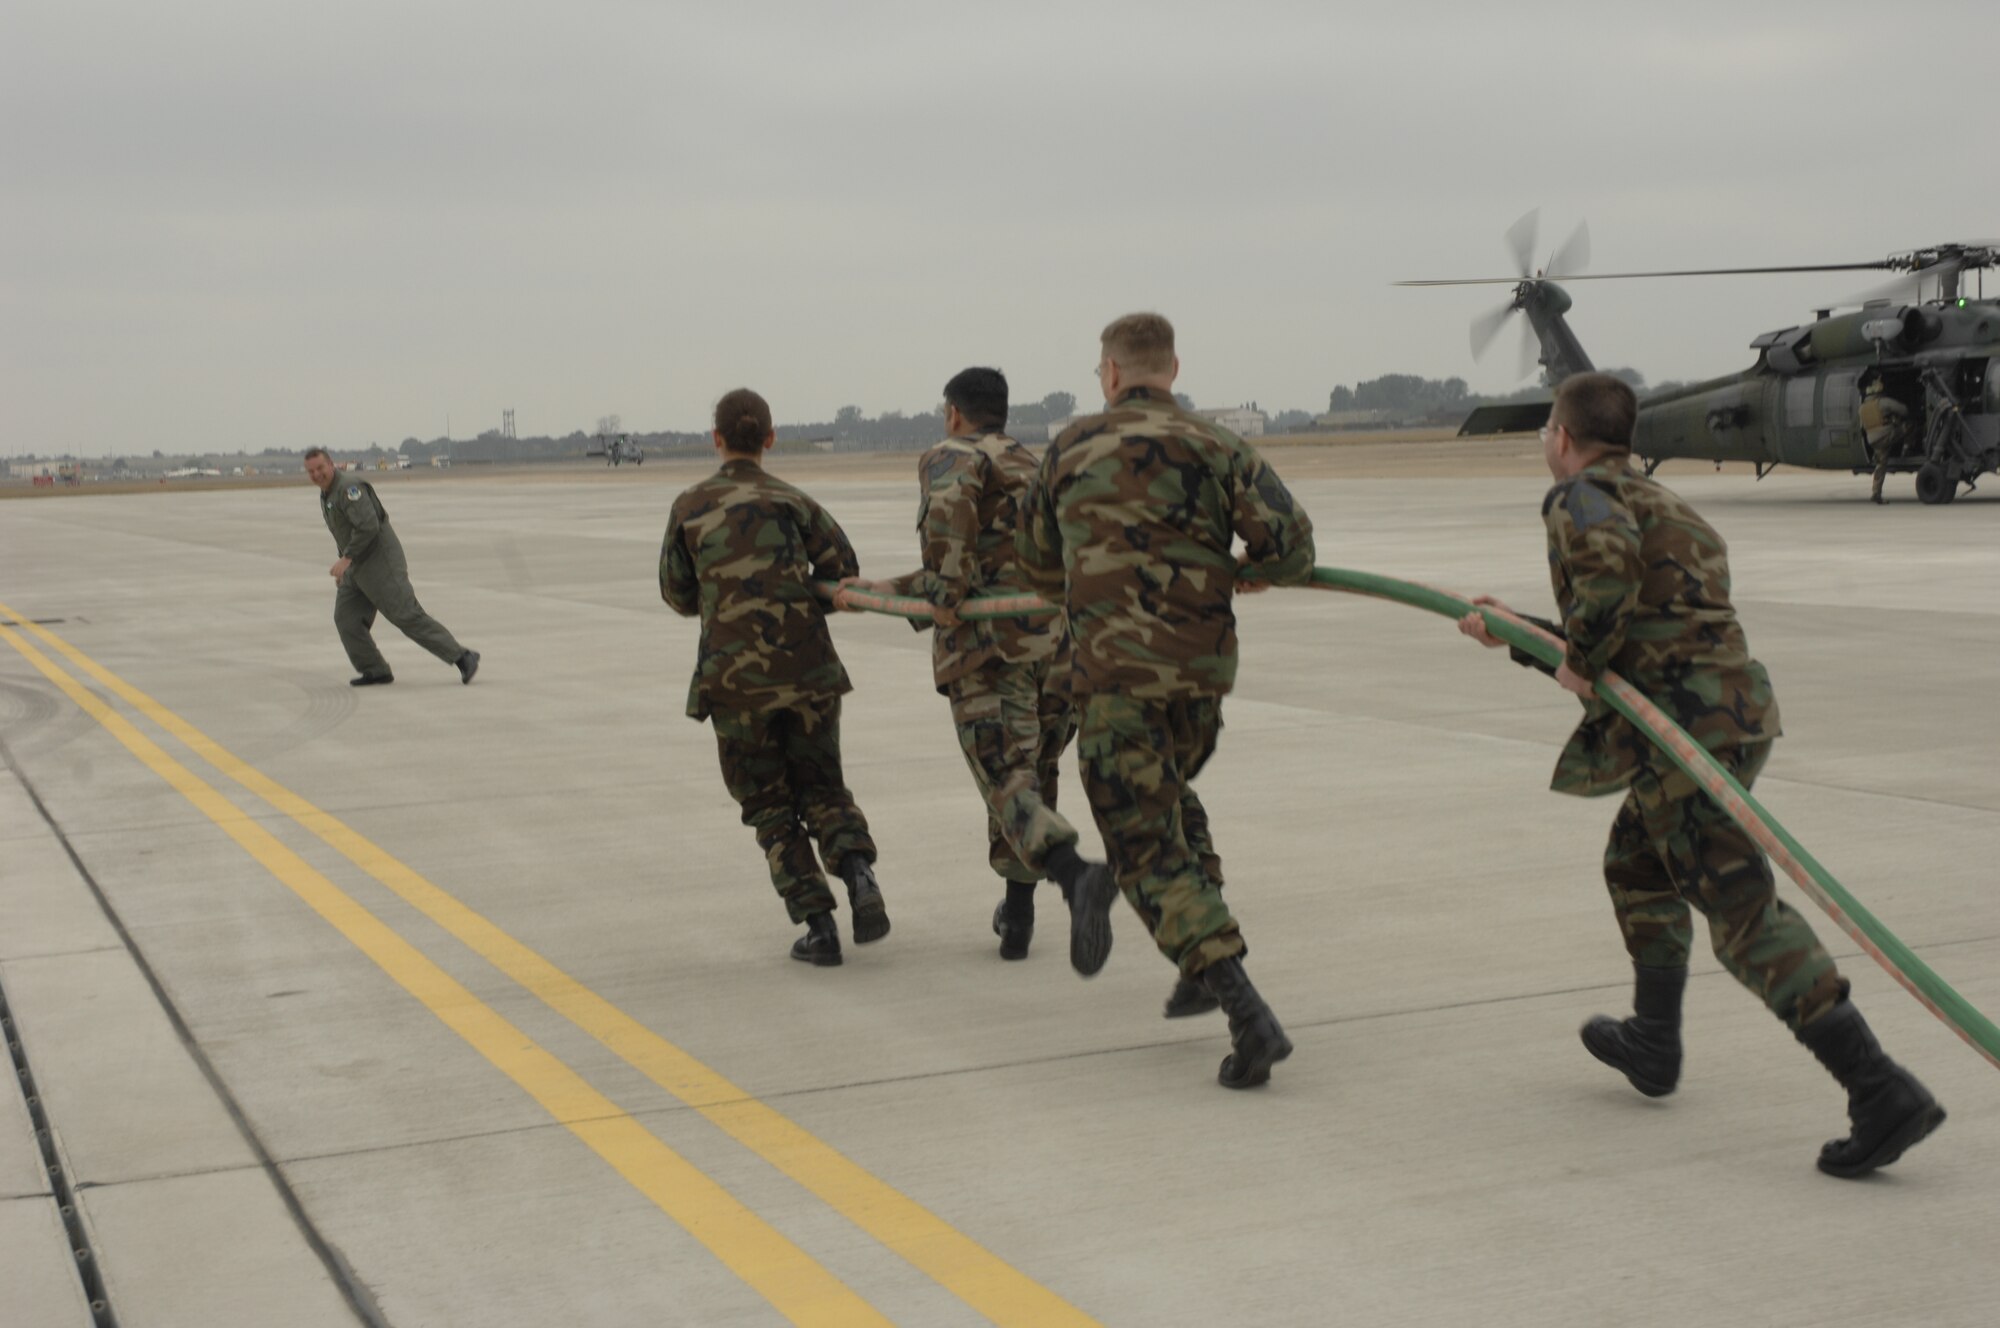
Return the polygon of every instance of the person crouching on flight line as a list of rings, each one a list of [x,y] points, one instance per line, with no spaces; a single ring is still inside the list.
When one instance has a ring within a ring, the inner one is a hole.
[[[771,878],[793,921],[807,926],[790,951],[793,958],[822,967],[842,964],[834,898],[812,848],[847,882],[856,943],[879,941],[891,927],[873,869],[877,848],[843,778],[839,739],[840,697],[852,687],[831,640],[815,581],[835,581],[858,573],[857,557],[838,523],[808,495],[765,472],[761,458],[775,442],[771,411],[761,395],[742,387],[723,396],[715,408],[713,440],[722,464],[716,473],[679,494],[672,507],[658,568],[662,599],[681,616],[700,616],[700,646],[685,713],[714,727],[724,783],[766,856]]]
[[[1014,543],[1019,511],[1035,472],[1038,458],[1005,433],[1009,386],[1000,370],[974,367],[959,372],[944,387],[946,439],[925,452],[917,465],[921,494],[917,523],[923,568],[889,581],[852,581],[858,589],[929,600],[934,609],[933,666],[936,691],[948,698],[961,747],[987,812],[990,865],[1006,884],[992,921],[1002,959],[1025,959],[1034,927],[1034,887],[1044,877],[1055,880],[1073,903],[1076,883],[1093,870],[1106,901],[1114,887],[1108,869],[1077,854],[1077,831],[1055,811],[1060,757],[1077,730],[1068,692],[1072,650],[1062,615],[962,621],[956,610],[971,595],[1020,591]],[[1088,912],[1072,909],[1072,963],[1082,972],[1094,972],[1108,952],[1109,932],[1087,929]],[[912,621],[920,631],[933,623]]]
[[[1628,465],[1637,401],[1629,386],[1603,373],[1570,376],[1560,385],[1543,438],[1546,462],[1556,482],[1543,502],[1549,564],[1562,624],[1541,624],[1565,638],[1565,659],[1553,676],[1585,702],[1585,716],[1559,758],[1552,788],[1586,797],[1627,790],[1612,827],[1602,869],[1635,972],[1635,1014],[1622,1020],[1597,1015],[1580,1030],[1585,1048],[1649,1097],[1673,1093],[1681,1070],[1681,1006],[1692,939],[1690,905],[1708,918],[1712,948],[1728,972],[1765,1001],[1848,1092],[1851,1135],[1824,1145],[1817,1164],[1827,1174],[1854,1178],[1891,1163],[1941,1125],[1946,1113],[1913,1075],[1885,1055],[1848,995],[1849,987],[1803,917],[1776,896],[1771,868],[1755,842],[1692,780],[1592,691],[1596,678],[1613,670],[1654,701],[1748,789],[1764,765],[1781,727],[1768,673],[1751,655],[1731,601],[1726,545],[1683,499]],[[1500,645],[1476,611],[1461,619],[1460,630],[1487,647]]]
[[[1246,942],[1222,895],[1222,867],[1194,781],[1215,750],[1222,724],[1221,706],[1238,673],[1233,595],[1240,589],[1309,581],[1314,563],[1313,525],[1277,475],[1248,442],[1177,405],[1171,389],[1179,368],[1172,325],[1157,313],[1117,318],[1101,332],[1098,376],[1106,410],[1072,424],[1047,447],[1023,510],[1016,538],[1019,565],[1028,586],[1065,609],[1075,643],[1073,686],[1079,710],[1078,761],[1086,793],[1123,894],[1178,972],[1177,1000],[1186,990],[1220,1004],[1228,1019],[1233,1049],[1218,1068],[1218,1082],[1234,1090],[1259,1086],[1294,1048],[1243,969]],[[1077,913],[1110,905],[1094,896],[1072,902]],[[1241,565],[1231,550],[1237,537],[1246,545]],[[1239,588],[1239,570],[1253,575]]]

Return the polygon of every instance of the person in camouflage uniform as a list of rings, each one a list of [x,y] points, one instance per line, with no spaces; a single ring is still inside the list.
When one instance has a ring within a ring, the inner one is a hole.
[[[1005,434],[1009,385],[996,368],[969,368],[952,377],[943,390],[947,438],[924,453],[917,466],[921,493],[917,522],[923,568],[896,579],[847,583],[876,593],[923,598],[933,604],[933,620],[912,620],[919,631],[933,627],[933,673],[938,692],[948,698],[961,748],[987,810],[990,866],[1007,885],[991,922],[1005,960],[1026,958],[1034,925],[1034,886],[1047,875],[1073,899],[1077,880],[1095,867],[1077,853],[1078,832],[1056,812],[1059,760],[1076,729],[1067,687],[1071,662],[1067,628],[1060,615],[961,620],[956,611],[969,596],[1019,591],[1014,540],[1020,504],[1036,471],[1037,457]],[[1093,956],[1072,915],[1073,958],[1088,966]]]
[[[1043,456],[1016,538],[1021,567],[1030,587],[1065,606],[1077,653],[1073,677],[1079,712],[1078,752],[1083,781],[1122,891],[1183,980],[1205,989],[1228,1014],[1233,1046],[1217,1077],[1227,1088],[1261,1084],[1292,1049],[1282,1028],[1244,973],[1245,940],[1221,893],[1222,869],[1193,781],[1213,753],[1221,726],[1221,700],[1233,687],[1237,665],[1233,595],[1240,570],[1259,583],[1303,583],[1311,577],[1314,553],[1311,523],[1272,468],[1242,439],[1176,405],[1171,388],[1178,371],[1171,324],[1157,314],[1134,314],[1113,321],[1102,333],[1099,375],[1107,410],[1066,428]],[[1238,536],[1247,546],[1241,566],[1231,550]]]
[[[328,570],[336,584],[334,622],[357,676],[349,680],[352,687],[393,684],[393,673],[371,637],[377,611],[432,654],[458,669],[462,683],[469,684],[479,667],[480,655],[461,646],[450,632],[421,608],[411,587],[403,548],[372,485],[362,479],[343,482],[325,449],[313,446],[304,455],[305,472],[321,491],[323,518],[335,539],[339,558]]]
[[[717,473],[682,492],[673,504],[658,566],[662,599],[679,614],[701,619],[700,646],[685,709],[690,718],[712,722],[724,781],[766,856],[771,878],[793,921],[808,928],[791,949],[792,958],[824,967],[842,963],[834,898],[812,848],[837,869],[848,887],[857,944],[886,937],[891,926],[872,866],[878,855],[865,819],[844,782],[839,741],[840,697],[852,688],[831,639],[815,583],[857,574],[857,557],[838,523],[808,495],[765,472],[760,457],[775,441],[769,407],[757,392],[737,388],[716,406],[713,439],[722,464]]]
[[[1680,1013],[1692,940],[1691,907],[1708,918],[1711,946],[1724,967],[1791,1028],[1848,1092],[1852,1135],[1824,1146],[1817,1165],[1827,1173],[1850,1178],[1889,1164],[1942,1123],[1944,1112],[1916,1079],[1884,1054],[1848,994],[1848,986],[1802,916],[1776,896],[1770,865],[1751,837],[1626,719],[1593,694],[1596,679],[1614,670],[1672,717],[1748,789],[1781,731],[1769,674],[1751,655],[1731,601],[1727,549],[1719,535],[1682,498],[1629,466],[1636,399],[1628,385],[1594,372],[1565,379],[1543,433],[1546,461],[1556,482],[1543,503],[1552,583],[1562,622],[1544,625],[1566,641],[1556,680],[1584,700],[1586,714],[1559,757],[1552,788],[1588,797],[1623,790],[1602,869],[1635,973],[1635,1015],[1622,1020],[1597,1015],[1580,1030],[1585,1048],[1649,1097],[1674,1092],[1681,1068]],[[1499,645],[1476,610],[1461,621],[1461,631],[1488,646]]]

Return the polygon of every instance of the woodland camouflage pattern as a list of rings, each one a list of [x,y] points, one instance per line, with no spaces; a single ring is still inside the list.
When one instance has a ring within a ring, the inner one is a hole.
[[[1048,853],[1060,845],[1074,845],[1079,837],[1071,824],[1057,813],[1059,759],[1076,733],[1075,712],[1066,693],[1051,679],[1051,664],[1047,659],[1029,664],[995,664],[955,679],[947,691],[960,746],[988,812],[989,864],[1002,879],[1031,883],[1044,878]]]
[[[1309,581],[1314,557],[1311,523],[1277,475],[1252,448],[1226,430],[1179,408],[1168,395],[1139,387],[1101,414],[1073,423],[1046,449],[1015,540],[1027,587],[1066,607],[1077,658],[1072,682],[1079,696],[1110,691],[1145,700],[1228,693],[1237,670],[1235,621],[1230,599],[1237,570],[1231,537],[1243,537],[1254,576],[1282,585]]]
[[[1190,696],[1161,703],[1101,692],[1084,698],[1077,747],[1080,773],[1122,895],[1148,925],[1158,949],[1189,978],[1218,960],[1247,953],[1239,928],[1222,897],[1222,866],[1209,831],[1209,819],[1191,784],[1215,750],[1222,724],[1220,696]]]
[[[1680,497],[1613,456],[1552,487],[1543,504],[1552,584],[1561,615],[1568,668],[1587,680],[1613,669],[1651,699],[1712,754],[1771,741],[1780,735],[1779,713],[1767,672],[1750,654],[1732,604],[1726,546],[1720,536]],[[1672,768],[1642,734],[1601,700],[1593,698],[1558,761],[1552,788],[1589,797],[1624,788],[1638,773]]]
[[[1033,883],[1044,875],[1047,852],[1079,838],[1073,827],[1056,812],[1058,762],[1076,729],[1067,694],[1071,661],[1065,620],[1060,615],[962,621],[954,627],[934,629],[933,672],[938,691],[948,697],[961,748],[988,812],[989,864],[1003,879]],[[922,494],[917,522],[923,569],[890,582],[892,593],[918,596],[939,607],[955,609],[970,595],[1021,590],[1014,539],[1022,503],[1036,474],[1037,458],[1020,444],[996,430],[946,439],[924,453],[917,468]],[[911,621],[920,630],[933,626],[926,620]]]
[[[1242,536],[1253,576],[1280,584],[1309,581],[1314,555],[1311,522],[1261,456],[1236,436],[1178,407],[1167,394],[1141,388],[1127,394],[1103,414],[1076,422],[1048,447],[1016,543],[1030,587],[1066,608],[1075,642],[1079,769],[1121,891],[1150,928],[1157,946],[1188,978],[1246,948],[1221,893],[1221,865],[1193,781],[1212,754],[1221,728],[1221,699],[1233,686],[1237,664],[1232,595],[1237,569],[1231,542]]]
[[[714,710],[712,720],[724,782],[765,855],[770,876],[794,924],[837,906],[813,849],[813,840],[818,842],[819,857],[836,868],[849,853],[858,853],[872,864],[878,856],[865,819],[844,782],[839,741],[840,698],[836,695],[803,700],[788,708],[750,711]]]
[[[839,696],[852,687],[833,646],[822,601],[811,583],[858,575],[857,557],[840,527],[813,499],[748,460],[729,460],[712,476],[683,491],[673,505],[661,554],[659,574],[662,597],[679,615],[701,617],[701,637],[697,665],[689,689],[686,714],[700,721],[716,710],[759,711],[789,707],[807,699]]]
[[[1037,459],[1028,449],[997,430],[944,440],[927,451],[917,466],[922,495],[917,522],[923,569],[890,582],[893,594],[917,596],[940,608],[955,609],[969,596],[1022,589],[1014,540],[1022,504],[1036,475]],[[1067,681],[1067,631],[1061,614],[999,619],[963,620],[953,628],[937,628],[933,643],[934,680],[940,693],[948,695],[951,682],[995,664],[1042,664],[1061,656],[1054,675],[1060,681]],[[930,628],[928,620],[911,620],[917,630]]]
[[[1828,1010],[1846,994],[1847,986],[1805,919],[1776,895],[1771,870],[1761,850],[1693,780],[1675,766],[1664,771],[1638,773],[1615,819],[1604,858],[1604,875],[1629,954],[1636,963],[1657,968],[1686,968],[1692,945],[1690,904],[1708,919],[1712,949],[1726,969],[1796,1031]],[[1722,762],[1747,790],[1763,767],[1772,746],[1768,742],[1734,747],[1721,754]]]

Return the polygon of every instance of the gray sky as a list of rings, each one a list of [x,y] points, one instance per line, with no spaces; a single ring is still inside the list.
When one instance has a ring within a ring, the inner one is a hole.
[[[1540,205],[1545,253],[1587,218],[1595,270],[1865,260],[1941,240],[2000,236],[2000,170],[1990,89],[2000,35],[1989,0],[1732,4],[1470,3],[659,3],[652,0],[359,0],[310,6],[266,0],[9,0],[0,14],[0,454],[344,446],[494,429],[509,406],[523,435],[586,429],[610,412],[635,429],[703,428],[713,399],[739,383],[762,389],[782,421],[933,406],[948,375],[971,362],[1002,366],[1021,400],[1062,388],[1090,400],[1097,331],[1112,315],[1153,307],[1178,325],[1185,390],[1202,403],[1323,409],[1329,388],[1389,372],[1464,376],[1477,390],[1513,387],[1510,342],[1474,364],[1465,330],[1505,289],[1393,290],[1393,278],[1505,274],[1504,229]],[[1573,324],[1599,364],[1633,364],[1655,381],[1741,369],[1750,339],[1870,283],[1838,275],[1579,284]]]

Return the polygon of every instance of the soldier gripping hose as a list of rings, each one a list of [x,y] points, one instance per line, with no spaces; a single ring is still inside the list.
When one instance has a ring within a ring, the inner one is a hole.
[[[990,866],[1006,885],[992,922],[1003,959],[1024,959],[1035,927],[1034,887],[1044,877],[1055,880],[1073,902],[1078,882],[1094,868],[1099,874],[1086,896],[1109,901],[1110,877],[1076,853],[1077,832],[1056,810],[1059,759],[1076,731],[1069,691],[1071,653],[1066,624],[1060,615],[961,621],[956,610],[970,596],[1019,589],[1015,532],[1038,459],[1004,432],[1008,407],[1008,382],[997,369],[974,367],[956,374],[943,389],[947,438],[923,454],[918,467],[921,494],[917,524],[923,569],[889,581],[849,581],[862,590],[924,598],[933,605],[933,672],[937,690],[948,699],[961,748],[987,811]],[[1072,958],[1081,972],[1095,973],[1108,953],[1109,931],[1087,912],[1072,912]]]
[[[771,878],[792,920],[808,928],[792,947],[791,957],[821,967],[843,963],[832,894],[813,849],[845,879],[853,912],[853,940],[864,944],[886,937],[891,925],[872,867],[877,854],[867,823],[843,780],[839,729],[841,698],[852,686],[832,643],[815,582],[857,575],[857,557],[839,524],[808,495],[766,472],[760,458],[775,442],[770,409],[759,393],[737,388],[716,406],[713,439],[722,464],[715,474],[684,491],[673,504],[658,566],[661,597],[679,615],[701,619],[701,643],[687,701],[687,716],[712,723],[725,785],[765,854]]]
[[[1222,897],[1222,867],[1193,781],[1216,749],[1223,697],[1233,688],[1237,664],[1233,597],[1239,571],[1261,584],[1305,583],[1315,561],[1311,522],[1267,463],[1243,440],[1176,405],[1171,388],[1179,369],[1171,324],[1156,313],[1118,318],[1102,332],[1098,374],[1107,410],[1065,429],[1044,454],[1016,539],[1029,587],[1065,608],[1075,643],[1074,687],[1080,715],[1078,751],[1083,780],[1120,889],[1180,974],[1174,1000],[1214,999],[1228,1014],[1233,1050],[1220,1066],[1218,1081],[1233,1089],[1259,1085],[1293,1047],[1244,971],[1242,931]],[[1231,548],[1239,536],[1247,547],[1241,567]]]
[[[1623,717],[1594,695],[1595,679],[1613,669],[1667,712],[1747,789],[1761,770],[1780,731],[1778,710],[1766,668],[1751,656],[1731,600],[1727,548],[1718,534],[1681,497],[1629,467],[1636,397],[1622,381],[1596,373],[1571,376],[1560,386],[1542,442],[1555,483],[1543,503],[1549,563],[1566,655],[1555,679],[1585,701],[1585,714],[1559,758],[1552,788],[1586,797],[1625,790],[1603,860],[1603,874],[1636,976],[1633,1017],[1596,1016],[1580,1031],[1585,1048],[1649,1097],[1673,1093],[1681,1070],[1681,1006],[1692,942],[1691,908],[1707,917],[1714,953],[1733,977],[1760,997],[1847,1091],[1852,1132],[1822,1148],[1817,1166],[1828,1174],[1852,1178],[1887,1165],[1941,1124],[1946,1114],[1917,1079],[1886,1055],[1848,996],[1848,985],[1804,918],[1776,896],[1769,862],[1744,831]],[[1461,631],[1487,646],[1500,646],[1476,611],[1461,620]]]

